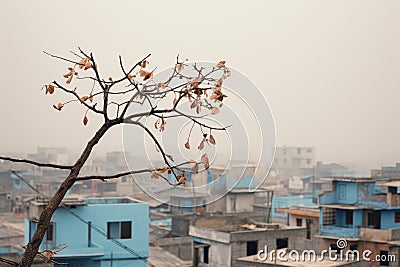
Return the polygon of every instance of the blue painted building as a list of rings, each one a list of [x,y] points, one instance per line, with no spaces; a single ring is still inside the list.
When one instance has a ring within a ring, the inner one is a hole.
[[[306,194],[304,195],[282,196],[274,196],[272,199],[272,216],[273,220],[277,221],[288,222],[289,217],[287,213],[282,213],[278,212],[278,209],[287,208],[289,208],[294,205],[299,206],[304,206],[309,207],[314,206],[317,204],[313,203],[313,198],[312,194]]]
[[[376,255],[389,255],[391,254],[400,255],[400,180],[394,181],[380,179],[364,178],[336,177],[326,179],[332,182],[332,190],[324,193],[319,196],[319,205],[320,209],[319,224],[319,236],[328,243],[335,244],[335,240],[341,238],[345,238],[353,249],[361,248],[370,250]],[[380,266],[397,266],[389,262],[385,262]]]
[[[51,249],[67,243],[68,247],[55,254],[55,261],[62,263],[68,263],[70,267],[77,266],[95,267],[124,266],[133,266],[138,267],[147,266],[148,248],[149,208],[147,204],[140,203],[130,198],[89,198],[85,199],[67,199],[63,201],[64,206],[57,209],[53,216],[49,227],[40,249]],[[27,243],[35,231],[37,220],[46,203],[39,201],[32,201],[27,212],[28,216],[25,220],[25,242]]]

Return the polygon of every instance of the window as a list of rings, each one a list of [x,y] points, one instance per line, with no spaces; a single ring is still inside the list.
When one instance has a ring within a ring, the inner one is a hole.
[[[296,226],[301,227],[302,225],[302,219],[300,218],[296,218]]]
[[[310,219],[306,219],[306,239],[310,240],[311,238],[311,225],[312,221]]]
[[[367,211],[367,227],[370,228],[380,229],[381,228],[380,223],[381,212],[379,211]],[[396,221],[396,218],[395,219]]]
[[[389,266],[389,262],[388,251],[385,251],[381,250],[380,253],[380,266]]]
[[[194,265],[192,266],[208,266],[208,265],[210,262],[210,245],[205,244],[201,243],[196,243],[195,241],[194,261]]]
[[[107,239],[131,239],[132,233],[132,225],[131,221],[126,221],[122,222],[108,222],[107,225]]]
[[[231,208],[231,212],[235,212],[236,210],[236,199],[235,197],[231,197],[230,200]]]
[[[353,225],[353,211],[351,210],[346,210],[345,213],[345,221],[346,225]]]
[[[276,239],[276,248],[279,249],[288,248],[288,238],[285,238],[281,239]]]
[[[344,184],[339,184],[339,188],[338,186],[339,192],[339,200],[345,200],[346,198],[346,185]]]
[[[396,211],[395,214],[394,219],[395,223],[400,223],[400,211]]]
[[[248,241],[247,244],[247,252],[246,254],[247,256],[256,255],[258,251],[257,249],[258,245],[258,241]]]
[[[297,148],[297,154],[301,154],[301,148]]]
[[[331,225],[336,223],[336,210],[334,209],[322,207],[323,213],[323,225]]]
[[[48,227],[46,233],[46,241],[51,242],[55,241],[54,240],[54,223],[51,222]]]
[[[306,163],[309,164],[313,163],[312,162],[312,160],[310,159],[306,159]]]

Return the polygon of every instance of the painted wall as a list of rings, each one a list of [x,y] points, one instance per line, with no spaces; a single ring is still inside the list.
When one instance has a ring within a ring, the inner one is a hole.
[[[308,195],[288,196],[274,196],[272,199],[272,217],[275,218],[288,219],[288,214],[284,213],[279,213],[278,214],[277,209],[282,208],[288,208],[293,205],[314,206],[315,206],[315,203],[313,203],[311,194],[306,194]]]
[[[117,240],[139,255],[133,255],[119,246],[97,231],[92,226],[91,233],[91,241],[90,248],[88,244],[89,230],[89,226],[65,209],[59,208],[54,214],[51,221],[55,226],[55,246],[62,244],[68,244],[67,248],[59,252],[57,256],[61,261],[65,261],[62,255],[75,255],[76,257],[84,255],[93,255],[93,257],[87,257],[97,261],[109,261],[112,252],[114,261],[120,260],[137,258],[139,256],[144,257],[148,257],[148,238],[149,216],[149,208],[147,204],[137,203],[110,203],[98,201],[100,202],[86,205],[88,206],[77,206],[72,210],[83,219],[90,222],[104,233],[107,233],[107,222],[111,222],[132,221],[131,239],[119,239]],[[29,220],[25,220],[25,239],[29,239]],[[144,262],[140,261],[140,266],[146,266]],[[42,242],[41,248],[45,248],[45,242]],[[94,264],[89,266],[103,266]],[[32,229],[35,225],[30,223]]]

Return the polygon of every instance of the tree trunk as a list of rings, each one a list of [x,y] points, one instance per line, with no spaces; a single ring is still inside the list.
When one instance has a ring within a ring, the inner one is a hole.
[[[42,212],[40,216],[36,231],[30,241],[27,245],[25,252],[19,264],[20,267],[26,267],[31,266],[33,261],[37,254],[41,243],[51,220],[52,216],[57,209],[61,203],[67,192],[74,184],[78,176],[81,169],[90,155],[93,148],[99,141],[104,134],[114,125],[118,124],[121,121],[106,121],[102,126],[96,133],[88,143],[86,147],[82,153],[80,157],[73,166],[70,173],[66,179],[65,179],[60,187],[51,199],[45,208]]]

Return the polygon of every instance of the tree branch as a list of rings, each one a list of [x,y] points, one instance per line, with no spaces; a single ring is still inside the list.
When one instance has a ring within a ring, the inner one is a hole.
[[[45,167],[59,169],[64,169],[68,170],[72,169],[73,166],[71,165],[62,165],[46,163],[42,163],[26,159],[21,159],[8,157],[0,156],[0,159],[3,160],[13,162],[22,163],[26,163],[32,165],[34,165],[40,167]]]

